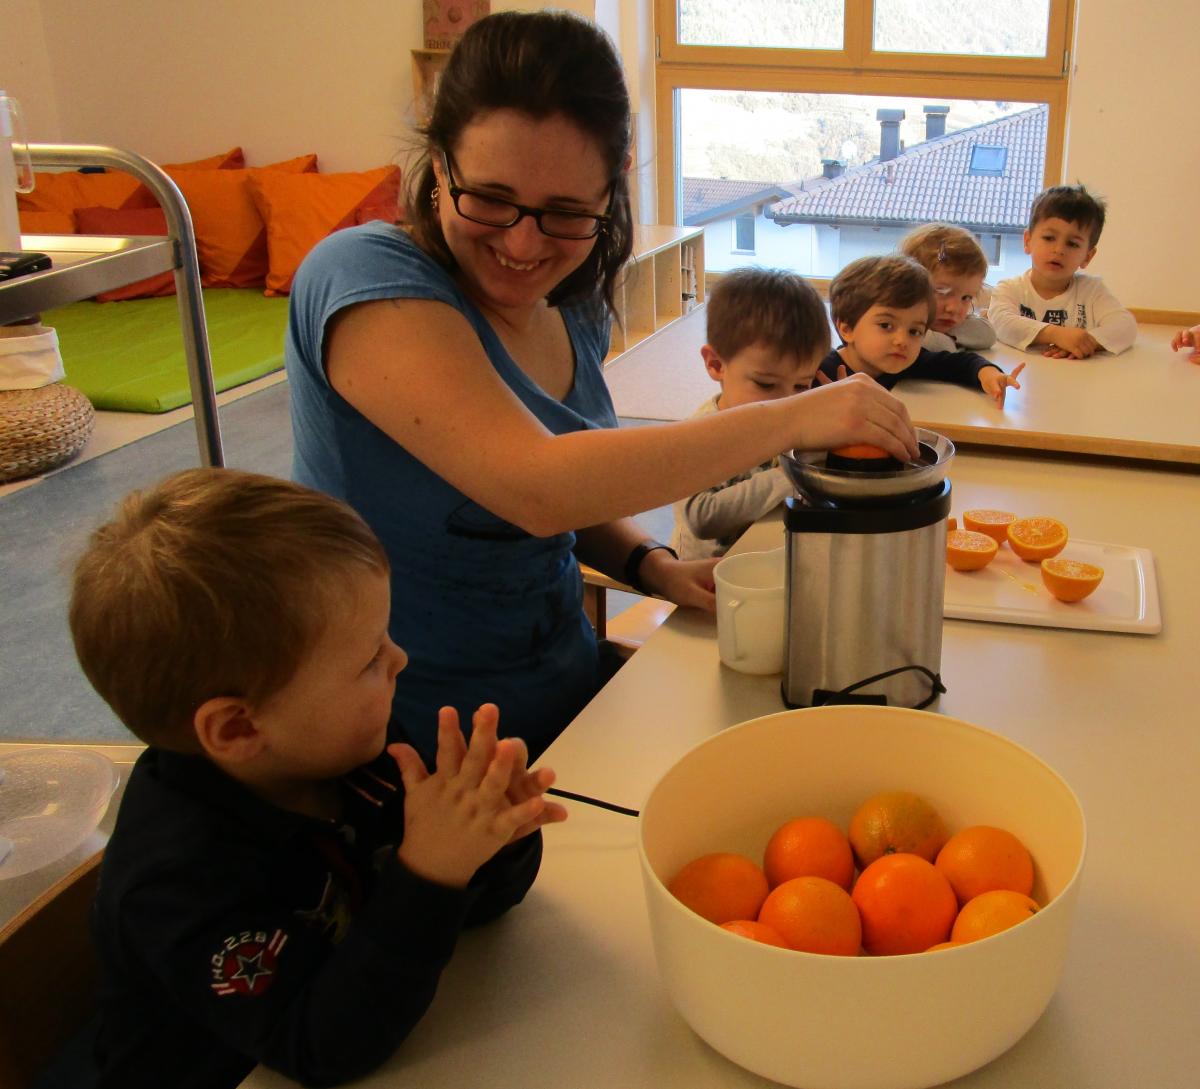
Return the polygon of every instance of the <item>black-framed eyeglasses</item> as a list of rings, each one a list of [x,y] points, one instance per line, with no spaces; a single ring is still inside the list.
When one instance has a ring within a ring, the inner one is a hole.
[[[514,227],[524,217],[532,217],[543,234],[551,237],[574,240],[587,240],[607,231],[611,222],[611,216],[531,207],[461,187],[455,182],[448,152],[441,150],[441,156],[448,183],[448,192],[457,213],[467,220],[489,226],[504,228]]]

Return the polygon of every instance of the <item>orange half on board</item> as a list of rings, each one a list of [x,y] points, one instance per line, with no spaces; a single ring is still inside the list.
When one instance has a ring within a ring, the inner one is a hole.
[[[993,538],[1000,546],[1007,542],[1007,526],[1017,520],[1017,515],[1011,512],[991,509],[972,509],[963,511],[962,517],[963,527],[969,530],[984,533]]]
[[[988,565],[997,556],[998,544],[993,538],[985,534],[969,530],[952,530],[947,535],[947,562],[956,571],[969,571],[978,570]]]
[[[1065,523],[1050,517],[1019,518],[1007,526],[1008,541],[1014,553],[1023,560],[1034,562],[1057,556],[1067,544],[1068,532]]]
[[[1098,587],[1104,576],[1104,568],[1095,565],[1059,557],[1041,560],[1041,575],[1043,582],[1052,595],[1060,601],[1068,603],[1076,603],[1087,597]]]

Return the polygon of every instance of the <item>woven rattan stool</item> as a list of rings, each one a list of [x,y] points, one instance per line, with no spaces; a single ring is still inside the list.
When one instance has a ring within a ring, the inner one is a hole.
[[[21,479],[56,467],[74,457],[86,443],[94,428],[95,414],[92,404],[79,390],[59,382],[32,389],[0,390],[0,482]]]

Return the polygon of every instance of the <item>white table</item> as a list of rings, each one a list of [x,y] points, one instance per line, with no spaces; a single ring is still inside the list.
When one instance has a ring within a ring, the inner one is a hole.
[[[1194,685],[1200,670],[1200,581],[1195,570],[1200,501],[1196,477],[1169,471],[964,454],[952,464],[955,506],[1032,506],[1060,516],[1080,538],[1149,547],[1155,556],[1165,624],[1161,635],[1123,635],[948,620],[942,666],[949,688],[940,710],[1004,733],[1051,763],[1077,791],[1088,819],[1089,850],[1071,950],[1060,987],[1044,1016],[1013,1050],[954,1085],[967,1089],[1182,1089],[1196,1085],[1200,955],[1195,918],[1200,889],[1194,840],[1196,799],[1200,796],[1200,724]],[[568,824],[548,829],[543,870],[526,901],[496,925],[464,935],[428,1016],[387,1065],[361,1083],[374,1089],[556,1086],[621,1089],[764,1087],[771,1084],[736,1067],[696,1038],[670,1005],[657,976],[643,904],[633,819],[572,803]],[[545,755],[564,788],[638,808],[657,779],[685,750],[732,723],[781,709],[778,678],[748,678],[719,665],[712,618],[677,610]],[[773,546],[781,532],[777,523],[752,529],[747,547]],[[280,1089],[291,1081],[260,1069],[244,1083],[255,1089]]]

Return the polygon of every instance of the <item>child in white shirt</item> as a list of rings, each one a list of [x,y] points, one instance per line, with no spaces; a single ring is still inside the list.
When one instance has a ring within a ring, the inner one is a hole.
[[[988,267],[987,257],[972,234],[960,227],[942,223],[929,223],[913,229],[899,242],[898,251],[918,262],[929,274],[937,304],[936,311],[924,337],[923,346],[933,352],[968,350],[977,351],[990,349],[998,337],[987,319],[976,312]]]
[[[1137,336],[1136,320],[1106,288],[1100,278],[1082,273],[1094,256],[1105,218],[1105,203],[1081,186],[1052,186],[1038,195],[1031,209],[1030,226],[1024,233],[1025,252],[1032,257],[1032,267],[1024,275],[1000,282],[993,293],[987,314],[1001,341],[1021,349],[1042,345],[1046,357],[1084,359],[1102,349],[1117,354],[1132,346]]]
[[[692,416],[699,416],[745,404],[779,399],[809,388],[832,339],[824,301],[802,277],[790,271],[747,267],[725,274],[710,291],[707,306],[707,341],[700,351],[708,373],[722,387],[719,394],[703,403]],[[795,489],[775,459],[674,504],[675,524],[672,545],[682,560],[704,559],[723,555],[750,525],[783,501]]]

